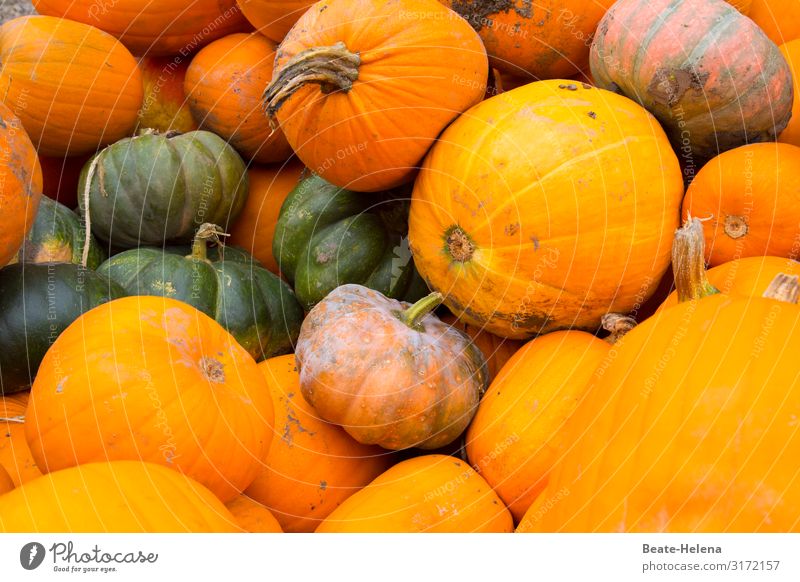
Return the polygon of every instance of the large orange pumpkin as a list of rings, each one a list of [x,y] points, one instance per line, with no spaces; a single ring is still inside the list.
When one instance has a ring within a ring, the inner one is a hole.
[[[226,504],[227,508],[232,514],[240,528],[246,532],[253,533],[283,533],[281,527],[278,521],[266,507],[243,494]]]
[[[294,356],[286,355],[264,361],[259,366],[266,379],[273,400],[276,432],[260,473],[246,491],[246,495],[270,509],[286,532],[311,532],[347,498],[358,491],[388,468],[390,461],[388,453],[378,447],[363,445],[354,440],[340,427],[323,421],[304,398],[300,390],[299,377]]]
[[[394,466],[347,500],[316,529],[317,533],[468,533],[510,532],[513,526],[511,514],[493,490],[468,464],[454,457],[442,455],[427,455],[406,460]]]
[[[683,184],[678,161],[657,121],[637,104],[619,95],[575,82],[554,80],[532,83],[484,101],[452,124],[431,151],[416,182],[411,206],[409,239],[416,266],[431,288],[445,294],[445,304],[462,320],[504,337],[522,338],[563,328],[597,329],[605,312],[626,312],[650,296],[669,264],[672,234],[678,223]]]
[[[92,26],[49,16],[29,16],[11,20],[0,26],[0,94],[7,105],[16,111],[32,141],[42,155],[54,156],[77,155],[95,151],[98,147],[118,140],[128,135],[134,128],[143,97],[142,78],[136,61],[127,49],[113,37]]]
[[[440,319],[445,323],[467,334],[475,345],[483,354],[487,364],[488,377],[490,382],[494,379],[503,367],[525,343],[521,341],[509,339],[497,336],[479,327],[461,322],[453,314],[445,314]]]
[[[262,163],[282,162],[293,153],[282,131],[278,129],[273,132],[264,117],[261,98],[272,77],[276,46],[259,34],[233,34],[213,42],[198,53],[193,59],[186,74],[185,93],[194,116],[204,129],[212,131],[225,139],[246,158]]]
[[[779,47],[783,55],[786,59],[792,71],[793,79],[794,97],[792,113],[792,117],[786,129],[779,135],[779,142],[800,146],[800,37]]]
[[[262,34],[276,43],[280,43],[292,27],[302,15],[315,2],[307,0],[237,0],[240,9],[249,22]]]
[[[476,32],[463,20],[435,0],[322,0],[305,13],[279,46],[275,76],[264,97],[269,115],[276,116],[291,146],[306,166],[332,184],[355,191],[377,191],[395,187],[412,179],[417,166],[441,131],[457,116],[484,97],[489,68],[485,50]]]
[[[705,247],[706,261],[713,266],[743,257],[769,255],[796,258],[800,255],[800,147],[780,143],[749,144],[724,153],[713,159],[701,169],[688,189],[683,205],[683,217],[711,218],[705,225]]]
[[[137,461],[115,461],[90,463],[48,474],[27,483],[0,498],[0,531],[24,533],[179,533],[197,532],[220,533],[238,531],[234,517],[208,489],[189,478],[159,465]]]
[[[143,103],[138,115],[138,129],[153,129],[163,133],[171,131],[186,132],[197,130],[199,126],[192,116],[184,91],[184,81],[189,61],[166,57],[144,57],[139,60],[139,67],[142,73],[144,93]]]
[[[749,16],[767,35],[772,41],[778,45],[800,38],[800,0],[752,0]]]
[[[60,335],[46,354],[33,385],[25,424],[28,443],[40,469],[48,472],[92,461],[138,459],[163,464],[189,475],[213,491],[223,502],[232,499],[248,486],[258,474],[261,459],[266,455],[272,436],[273,409],[266,384],[254,360],[217,322],[185,303],[161,297],[129,297],[109,302],[84,314]]]

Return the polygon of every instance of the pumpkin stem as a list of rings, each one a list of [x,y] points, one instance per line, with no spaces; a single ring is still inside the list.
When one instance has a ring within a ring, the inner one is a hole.
[[[331,46],[311,48],[301,52],[284,64],[263,95],[266,112],[272,125],[272,120],[284,103],[297,91],[308,84],[318,84],[325,94],[339,90],[348,92],[358,78],[361,61],[359,54],[350,52],[342,41]]]
[[[91,242],[91,221],[90,200],[91,186],[101,158],[102,152],[97,154],[91,163],[87,172],[85,187],[83,192],[84,214],[84,237],[81,261],[81,265],[84,269],[87,267]],[[101,175],[99,181],[99,189],[107,196],[103,182],[104,175]]]
[[[475,251],[475,245],[467,234],[458,226],[453,226],[448,231],[445,238],[447,250],[453,259],[459,262],[468,262],[472,257]]]
[[[773,280],[763,295],[763,297],[794,304],[800,303],[800,279],[796,276],[791,276],[780,272]]]
[[[605,338],[606,342],[614,345],[620,340],[629,332],[637,326],[637,321],[633,318],[625,315],[614,313],[608,313],[602,317],[601,323],[603,328],[611,334]]]
[[[431,312],[442,303],[444,298],[440,292],[434,292],[414,303],[414,304],[403,312],[396,312],[397,316],[407,325],[411,328],[419,331],[420,327],[419,323],[421,319]]]
[[[672,259],[676,288],[679,302],[694,301],[720,292],[707,280],[704,255],[704,239],[702,221],[696,218],[689,217],[683,227],[676,231],[672,251]]]
[[[198,229],[193,240],[191,258],[196,260],[207,261],[207,243],[210,241],[219,245],[223,245],[222,237],[231,236],[225,233],[220,227],[211,223],[203,223]]]

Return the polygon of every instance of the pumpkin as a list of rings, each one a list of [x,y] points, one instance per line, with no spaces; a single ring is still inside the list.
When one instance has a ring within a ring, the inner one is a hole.
[[[749,16],[765,33],[775,44],[779,45],[800,38],[800,0],[752,0]]]
[[[410,459],[395,465],[341,505],[316,529],[317,533],[468,533],[500,533],[512,531],[513,526],[511,515],[493,490],[468,464],[456,458],[444,455],[427,455]]]
[[[389,456],[381,448],[359,444],[340,427],[323,421],[305,400],[300,389],[299,376],[294,356],[286,355],[267,360],[259,365],[269,387],[275,412],[275,425],[277,433],[263,462],[262,470],[245,492],[247,496],[271,510],[284,531],[310,533],[341,503],[369,483],[389,467]]]
[[[0,464],[7,472],[16,486],[41,476],[41,472],[38,468],[25,438],[24,415],[24,407],[19,414],[4,413],[0,405]]]
[[[185,303],[163,297],[129,297],[108,302],[84,314],[58,337],[46,354],[33,385],[25,423],[27,440],[39,468],[46,473],[84,463],[136,459],[165,465],[183,473],[209,488],[223,503],[231,500],[253,482],[272,437],[273,408],[264,380],[252,357],[214,320]]]
[[[273,131],[264,119],[261,98],[272,77],[276,46],[269,40],[258,34],[234,34],[215,41],[201,50],[193,59],[186,73],[185,92],[191,111],[202,127],[221,136],[245,158],[261,163],[281,162],[292,156],[292,150],[280,129]]]
[[[184,81],[189,63],[186,59],[163,57],[144,57],[139,60],[139,67],[142,74],[144,95],[142,106],[138,114],[138,129],[152,129],[162,132],[176,131],[184,133],[197,130],[199,127],[192,114],[184,92]]]
[[[792,69],[794,97],[791,119],[786,129],[779,135],[779,142],[800,146],[800,34],[798,38],[779,47],[781,52],[786,59]]]
[[[6,469],[0,466],[0,496],[3,494],[8,492],[15,488],[15,484]]]
[[[679,165],[660,126],[644,109],[622,96],[575,82],[554,80],[532,83],[484,101],[452,124],[429,153],[414,187],[409,226],[410,246],[417,269],[432,290],[443,293],[447,307],[462,321],[503,337],[521,339],[564,328],[598,329],[602,315],[610,311],[625,313],[651,295],[669,264],[671,236],[677,225],[683,186]]]
[[[599,87],[617,91],[639,102],[658,118],[669,135],[674,146],[698,168],[707,160],[725,151],[749,143],[775,140],[789,122],[793,97],[791,73],[779,50],[755,24],[723,0],[707,0],[703,2],[664,0],[619,0],[608,12],[600,24],[591,49],[591,71]]]
[[[534,80],[570,77],[588,65],[591,40],[599,22],[614,0],[540,0],[534,3],[524,0],[503,1],[485,0],[440,0],[470,23],[480,35],[486,47],[492,66],[514,75],[532,75]]]
[[[116,247],[130,248],[142,245],[163,245],[165,241],[189,242],[200,224],[207,222],[220,225],[223,229],[239,215],[247,196],[248,186],[244,163],[235,150],[221,138],[210,132],[197,131],[184,134],[146,133],[122,140],[103,150],[91,159],[82,171],[79,186],[79,201],[81,212],[89,217],[92,233]]]
[[[29,392],[19,392],[0,396],[0,419],[7,420],[12,420],[23,421],[30,394]]]
[[[69,157],[58,157],[40,156],[39,160],[42,168],[43,178],[43,194],[50,198],[59,202],[71,210],[78,206],[77,195],[80,172],[90,156],[86,155]]]
[[[485,50],[477,34],[468,23],[434,0],[399,0],[395,2],[366,0],[322,0],[307,11],[282,42],[277,53],[275,75],[263,98],[269,115],[276,118],[290,145],[307,167],[333,184],[356,191],[382,191],[412,180],[417,166],[442,130],[457,116],[484,97],[489,68]]]
[[[705,229],[705,247],[706,261],[714,266],[742,257],[769,255],[796,258],[800,252],[800,147],[778,143],[747,145],[721,154],[703,167],[690,185],[683,203],[683,218],[691,216],[710,218]]]
[[[282,205],[288,195],[297,185],[305,167],[295,160],[284,165],[264,166],[252,165],[248,167],[249,195],[237,221],[230,227],[230,244],[241,247],[251,254],[267,269],[276,274],[280,273],[278,264],[273,254],[273,240],[276,226]]]
[[[526,344],[507,364],[489,387],[467,432],[466,449],[470,463],[491,486],[509,508],[516,521],[521,520],[527,510],[547,484],[550,472],[558,458],[571,443],[563,431],[564,424],[581,404],[595,370],[609,357],[609,344],[583,331],[562,331],[541,336]]]
[[[351,283],[365,285],[393,298],[415,301],[428,293],[428,289],[418,275],[408,246],[407,233],[408,201],[404,191],[388,191],[379,196],[370,196],[337,187],[312,174],[301,181],[288,195],[282,206],[273,237],[273,253],[282,274],[293,285],[299,301],[309,310],[339,285]]]
[[[483,355],[465,334],[439,320],[429,312],[441,303],[442,296],[435,292],[412,305],[389,298],[364,286],[349,284],[337,288],[311,310],[302,325],[296,351],[303,397],[323,419],[341,426],[359,442],[397,450],[416,446],[428,450],[448,445],[462,433],[474,415],[480,398],[488,383],[488,373]]]
[[[751,9],[752,3],[753,5],[753,0],[727,0],[727,2],[733,6],[743,14],[748,15]]]
[[[299,18],[315,2],[306,0],[236,0],[241,11],[251,24],[262,34],[276,43],[280,43]]]
[[[230,511],[239,527],[245,532],[254,533],[283,533],[281,527],[278,521],[267,508],[247,496],[242,494],[226,504],[227,509]]]
[[[209,253],[208,242],[219,240],[219,231],[211,224],[201,226],[190,249],[181,247],[132,249],[113,256],[99,267],[98,272],[119,284],[130,295],[164,296],[187,303],[214,319],[231,334],[252,357],[259,360],[292,351],[304,314],[290,287],[275,275],[263,268],[248,254],[236,248],[218,246]]]
[[[113,37],[89,25],[49,16],[24,16],[5,22],[0,28],[0,92],[6,105],[14,109],[40,154],[50,156],[78,155],[95,151],[97,147],[121,139],[133,130],[143,98],[141,73],[133,56]]]
[[[116,37],[136,55],[159,56],[171,56],[179,53],[184,57],[205,44],[224,35],[245,30],[247,23],[233,0],[162,0],[147,2],[140,0],[33,0],[34,6],[39,13],[94,25]]]
[[[22,485],[9,494],[0,497],[0,532],[35,533],[225,533],[237,530],[233,516],[209,490],[186,476],[156,464],[137,461],[116,461],[89,463],[48,474]]]
[[[521,341],[506,339],[490,333],[484,329],[461,322],[454,316],[448,313],[440,317],[441,321],[465,333],[482,353],[486,361],[489,381],[493,380],[504,366],[525,343]]]

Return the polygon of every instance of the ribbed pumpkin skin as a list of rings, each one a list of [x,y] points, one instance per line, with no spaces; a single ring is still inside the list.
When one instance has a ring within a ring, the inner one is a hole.
[[[554,80],[532,83],[482,102],[451,125],[431,151],[416,182],[411,206],[409,238],[415,264],[430,288],[445,294],[445,304],[461,320],[503,337],[521,339],[563,328],[596,329],[606,312],[627,312],[651,295],[669,264],[673,231],[677,228],[683,185],[679,163],[657,121],[638,105],[621,96],[575,82]]]
[[[228,223],[236,219],[247,197],[248,185],[244,162],[231,146],[214,134],[205,130],[182,134],[148,134],[122,140],[103,150],[89,161],[82,171],[79,186],[79,207],[85,216],[85,191],[91,165],[99,158],[97,169],[92,176],[89,198],[92,232],[101,239],[118,248],[130,248],[142,245],[161,245],[165,242],[188,242],[202,223],[209,222],[226,229]]]
[[[161,297],[130,297],[109,302],[84,314],[58,337],[42,362],[31,392],[25,425],[28,443],[40,469],[48,472],[91,461],[139,459],[164,465],[183,472],[209,488],[223,501],[229,501],[246,488],[255,477],[272,438],[273,407],[263,379],[254,361],[219,324],[185,303]]]
[[[358,77],[349,91],[324,94],[318,85],[307,85],[290,97],[277,112],[277,118],[291,146],[307,167],[335,185],[353,190],[373,192],[395,187],[412,179],[417,166],[441,131],[462,112],[483,98],[488,71],[488,60],[479,37],[469,25],[435,0],[322,0],[306,12],[279,46],[275,74],[277,78],[289,60],[307,49],[332,46],[342,41],[349,52],[359,54]]]
[[[203,45],[227,34],[243,31],[248,27],[246,21],[233,0],[153,0],[145,2],[141,0],[117,0],[102,2],[95,0],[32,0],[39,14],[61,17],[95,26],[120,39],[123,44],[136,55],[161,56],[173,56],[178,53],[185,55]]]
[[[295,23],[314,2],[306,0],[237,0],[237,4],[244,15],[253,26],[262,34],[276,43],[280,43]]]
[[[247,533],[282,533],[283,531],[278,521],[266,507],[243,494],[226,504],[226,508],[231,512],[238,526]]]
[[[752,0],[749,16],[767,35],[770,39],[778,45],[800,38],[800,0]]]
[[[491,382],[505,365],[524,344],[524,342],[500,337],[478,327],[458,321],[451,313],[440,317],[441,321],[463,332],[470,337],[475,346],[480,350],[486,360],[489,380]]]
[[[513,531],[512,517],[497,495],[481,477],[466,463],[456,458],[443,455],[428,455],[410,459],[394,466],[346,501],[317,528],[317,533],[497,533]]]
[[[260,473],[246,491],[246,495],[270,509],[284,531],[310,533],[337,507],[346,499],[364,487],[389,467],[391,460],[388,453],[379,447],[360,444],[338,426],[325,422],[305,400],[300,389],[299,378],[294,355],[285,355],[262,362],[259,366],[266,379],[273,400],[276,432]]]
[[[92,463],[55,472],[26,483],[11,493],[0,498],[0,532],[72,533],[222,533],[238,531],[234,518],[221,502],[206,488],[177,472],[155,464],[136,461],[117,461]]]
[[[764,298],[732,298],[716,295],[661,311],[627,334],[615,348],[616,358],[609,366],[599,369],[584,405],[573,415],[568,430],[574,443],[553,474],[547,488],[529,510],[518,531],[571,532],[796,532],[800,526],[800,492],[796,483],[800,436],[793,421],[800,415],[800,366],[796,355],[800,345],[800,307]]]
[[[220,39],[203,48],[193,59],[187,71],[185,82],[185,93],[193,114],[203,128],[212,131],[223,138],[245,158],[260,163],[282,162],[292,156],[292,150],[280,128],[273,131],[264,116],[262,95],[272,79],[276,45],[259,34],[233,34]]]
[[[48,16],[27,16],[9,21],[0,26],[0,94],[7,105],[16,111],[32,141],[41,155],[56,156],[77,155],[94,151],[97,147],[122,139],[133,130],[143,98],[142,77],[136,61],[127,49],[113,37],[92,26]]]
[[[796,258],[800,255],[800,165],[800,147],[779,143],[746,145],[724,153],[713,159],[701,169],[688,189],[683,205],[683,216],[712,217],[704,226],[706,260],[712,267],[741,257],[769,255]]]
[[[142,73],[144,94],[142,107],[138,116],[138,129],[153,129],[160,132],[177,131],[185,133],[199,128],[189,108],[184,90],[184,82],[189,63],[188,59],[178,60],[174,57],[144,57],[139,60],[139,67]]]
[[[779,47],[783,55],[786,59],[792,71],[793,79],[794,98],[792,110],[792,117],[787,127],[779,136],[779,141],[800,147],[800,33],[798,33],[798,38]],[[798,4],[800,5],[800,0],[798,0]]]
[[[727,150],[749,143],[775,140],[790,120],[792,101],[792,81],[789,67],[777,48],[755,24],[722,0],[707,0],[703,2],[664,0],[620,0],[609,11],[600,24],[591,49],[591,71],[599,87],[616,90],[640,103],[660,120],[677,150],[683,148],[685,155],[698,157],[696,165]]]

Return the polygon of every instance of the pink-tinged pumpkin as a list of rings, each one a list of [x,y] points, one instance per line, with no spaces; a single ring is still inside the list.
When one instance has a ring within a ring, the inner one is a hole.
[[[792,112],[792,117],[787,127],[779,136],[779,141],[800,147],[800,37],[779,47],[783,55],[786,59],[792,71],[794,94],[794,98]]]
[[[238,6],[246,18],[256,29],[260,33],[275,42],[280,43],[292,27],[307,9],[314,4],[314,1],[304,0],[237,0]]]
[[[184,133],[198,129],[198,125],[192,116],[184,91],[184,81],[189,60],[166,57],[144,57],[139,60],[139,67],[142,73],[144,92],[143,102],[138,117],[138,128],[143,129],[153,129],[163,133],[174,131]]]

